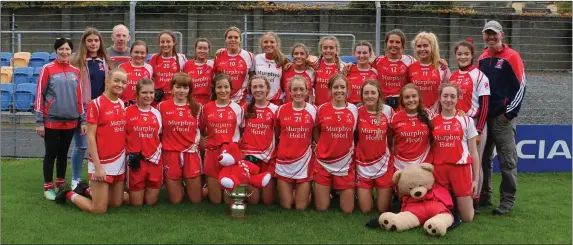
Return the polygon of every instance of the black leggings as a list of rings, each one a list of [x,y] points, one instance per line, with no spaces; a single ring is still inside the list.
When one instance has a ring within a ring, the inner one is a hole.
[[[74,133],[74,129],[55,129],[45,128],[44,140],[45,144],[45,154],[43,162],[43,166],[44,182],[52,182],[53,180],[54,161],[57,159],[56,169],[57,173],[57,178],[65,178],[67,165],[67,158],[68,152]]]

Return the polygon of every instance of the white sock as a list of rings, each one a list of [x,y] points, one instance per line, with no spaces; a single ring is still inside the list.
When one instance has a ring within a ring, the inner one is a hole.
[[[71,201],[75,203],[75,198],[79,195],[76,193],[74,193],[71,198]]]

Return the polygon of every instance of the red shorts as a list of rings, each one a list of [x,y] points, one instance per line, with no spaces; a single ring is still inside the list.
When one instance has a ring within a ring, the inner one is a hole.
[[[220,148],[210,149],[205,149],[204,170],[204,174],[209,177],[213,178],[218,179],[219,173],[223,166],[219,163],[218,157],[220,156],[221,152],[221,148],[219,147]]]
[[[333,189],[338,190],[352,189],[356,187],[356,180],[355,167],[352,163],[349,168],[348,175],[344,176],[336,176],[327,171],[319,162],[316,162],[315,167],[315,183],[325,186],[332,186]]]
[[[453,191],[455,197],[463,197],[472,195],[471,190],[472,177],[472,173],[471,164],[438,164],[434,166],[434,175],[437,183]]]
[[[163,151],[161,158],[162,160],[165,172],[165,178],[168,179],[177,180],[182,178],[187,179],[196,177],[201,175],[201,162],[200,158],[199,153],[178,152],[172,151]]]
[[[391,188],[393,185],[393,175],[395,171],[395,168],[393,163],[389,162],[387,172],[383,175],[382,176],[375,179],[371,179],[365,178],[356,173],[356,176],[357,188],[364,189],[370,189],[374,188],[379,189]]]
[[[407,211],[410,212],[416,216],[421,224],[423,224],[429,219],[439,214],[446,213],[451,213],[444,204],[436,200],[427,200],[429,201],[420,202],[408,203],[405,209],[401,209],[401,212]]]
[[[288,183],[295,184],[310,182],[314,180],[314,167],[316,163],[314,155],[313,155],[308,163],[309,165],[307,169],[307,178],[299,179],[294,179],[289,177],[285,177],[280,175],[276,173],[275,168],[276,170],[276,162],[273,163],[273,175],[276,179],[284,181]],[[274,159],[271,161],[275,161]]]
[[[128,187],[130,191],[140,191],[146,188],[155,189],[160,189],[163,183],[163,164],[160,160],[158,165],[144,160],[140,161],[140,168],[137,172],[130,168],[128,168]]]
[[[125,181],[125,173],[124,173],[120,175],[107,175],[105,181],[106,183],[111,184],[115,182],[124,181]],[[92,173],[88,173],[88,178],[91,180],[93,180],[94,174]]]

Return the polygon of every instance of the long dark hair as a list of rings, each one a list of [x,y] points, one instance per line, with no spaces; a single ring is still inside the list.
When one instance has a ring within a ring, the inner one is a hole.
[[[405,90],[408,89],[412,89],[416,91],[418,95],[419,101],[417,108],[416,107],[417,115],[418,119],[428,127],[430,144],[431,146],[433,143],[433,138],[432,134],[433,130],[433,126],[430,118],[425,107],[424,108],[422,96],[419,87],[411,83],[407,83],[404,87],[403,86],[400,92],[400,98],[399,96],[400,105],[404,108],[406,107],[404,103],[403,96]]]
[[[256,116],[256,112],[254,108],[256,102],[254,98],[254,96],[249,103],[248,102],[246,113],[245,111],[244,119],[246,120],[250,118],[252,118]],[[270,83],[267,77],[260,75],[254,75],[249,79],[249,83],[247,87],[248,91],[248,93],[252,95],[251,87],[252,81],[256,79],[263,79],[268,89],[270,90]]]
[[[217,99],[217,96],[215,92],[216,86],[218,81],[225,80],[227,80],[229,84],[231,91],[233,90],[233,87],[231,78],[227,75],[223,73],[220,73],[215,76],[211,85],[211,94],[210,98],[213,102],[214,101]]]

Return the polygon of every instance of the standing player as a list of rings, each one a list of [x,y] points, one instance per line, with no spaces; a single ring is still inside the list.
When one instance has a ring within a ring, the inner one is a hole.
[[[283,72],[281,80],[281,87],[285,94],[285,98],[284,102],[287,103],[292,102],[288,87],[289,85],[289,81],[295,76],[301,76],[307,80],[308,84],[307,88],[311,88],[311,91],[309,91],[309,96],[304,100],[312,104],[314,103],[314,95],[313,82],[315,77],[315,73],[311,66],[307,65],[306,61],[309,57],[309,51],[308,47],[300,43],[298,43],[293,46],[291,54],[293,58],[293,64],[287,69]]]
[[[431,138],[433,128],[428,110],[424,107],[420,90],[415,84],[407,84],[400,90],[400,105],[403,110],[399,110],[391,119],[390,125],[393,130],[393,135],[392,144],[395,169],[400,170],[410,164],[431,163],[433,159],[430,152]]]
[[[153,72],[151,65],[145,63],[145,61],[148,51],[147,45],[144,41],[138,40],[132,44],[130,51],[131,59],[127,62],[123,63],[118,66],[127,72],[128,78],[128,82],[127,86],[125,90],[120,97],[126,104],[126,106],[130,105],[135,104],[136,90],[136,84],[142,79],[151,79]]]
[[[391,119],[394,112],[390,106],[384,104],[380,84],[377,80],[367,80],[362,87],[361,92],[361,97],[364,104],[358,109],[357,138],[356,152],[354,162],[356,166],[357,192],[359,207],[363,213],[367,213],[371,211],[373,206],[373,196],[372,189],[376,188],[377,198],[376,204],[377,210],[381,213],[386,212],[389,208],[392,192],[392,179],[394,172],[393,160],[392,160],[387,138]]]
[[[159,33],[158,38],[160,52],[153,55],[149,62],[153,70],[153,80],[155,84],[155,104],[168,99],[171,95],[170,84],[171,79],[174,74],[181,71],[187,60],[184,54],[177,53],[176,45],[178,44],[174,34],[170,31],[163,31]]]
[[[303,210],[307,208],[310,203],[310,196],[311,182],[313,179],[314,167],[313,152],[315,140],[312,132],[315,125],[317,108],[313,105],[305,102],[309,92],[308,82],[303,76],[294,76],[289,82],[288,88],[291,96],[292,102],[284,104],[278,109],[277,116],[277,125],[275,126],[276,136],[278,141],[275,171],[275,176],[277,179],[277,186],[281,208],[291,209],[294,202],[296,210]],[[293,193],[293,183],[297,191]]]
[[[316,209],[320,211],[325,211],[329,208],[331,187],[335,190],[340,190],[340,207],[344,213],[352,213],[354,207],[355,169],[353,164],[354,146],[354,132],[357,122],[358,112],[355,105],[347,102],[346,98],[348,91],[349,82],[341,73],[330,77],[328,84],[328,88],[331,95],[332,101],[319,106],[317,114],[317,123],[313,133],[315,139],[318,139],[316,149],[316,161],[315,192],[315,197]]]
[[[212,203],[219,204],[222,200],[222,189],[218,180],[218,176],[221,169],[221,165],[218,159],[221,153],[221,145],[227,142],[232,142],[237,143],[240,139],[240,132],[239,127],[242,123],[244,118],[243,109],[231,99],[233,85],[229,76],[224,74],[217,74],[214,79],[211,88],[211,102],[204,105],[200,122],[201,134],[207,137],[205,148],[204,173],[206,177],[209,197]],[[226,198],[227,202],[231,199]]]
[[[281,105],[283,92],[281,88],[281,80],[283,67],[285,64],[290,62],[280,49],[280,39],[276,33],[272,32],[266,32],[261,37],[259,45],[263,53],[256,55],[254,61],[254,66],[255,74],[264,76],[270,81],[270,90],[268,94],[268,100],[275,105]]]
[[[210,50],[210,40],[203,38],[198,38],[195,43],[195,56],[193,59],[186,62],[182,71],[186,73],[191,77],[192,83],[192,98],[197,102],[203,105],[210,101],[210,92],[212,80],[214,76],[213,69],[213,60],[209,60],[208,58]]]
[[[472,201],[472,197],[477,197],[478,194],[477,189],[479,174],[480,163],[477,152],[476,141],[478,134],[475,127],[473,119],[466,115],[462,116],[459,115],[456,108],[460,93],[459,87],[451,83],[441,84],[439,91],[440,98],[439,100],[441,112],[432,121],[434,128],[432,132],[433,142],[432,148],[434,159],[433,163],[434,167],[434,174],[437,183],[451,190],[456,198],[456,205],[463,222],[472,222],[474,215],[474,210]]]
[[[423,105],[434,113],[437,111],[438,91],[440,84],[449,81],[450,73],[449,69],[440,69],[439,64],[440,57],[439,50],[438,41],[434,33],[420,32],[415,38],[412,43],[413,48],[419,61],[414,62],[409,68],[408,73],[409,81],[420,88],[421,94],[424,99]]]
[[[267,77],[260,75],[256,75],[250,78],[249,87],[249,92],[253,99],[242,108],[245,112],[245,116],[242,127],[243,134],[239,144],[243,154],[247,160],[260,166],[261,172],[267,171],[274,175],[275,140],[274,129],[276,121],[276,113],[278,106],[268,101],[268,94],[271,86]],[[265,205],[271,205],[274,201],[274,188],[275,186],[274,181],[270,181],[262,190],[262,200]],[[259,202],[260,197],[260,193],[257,188],[249,199],[250,204],[255,204]]]
[[[377,72],[370,64],[370,59],[372,55],[372,46],[369,42],[365,41],[360,41],[355,44],[354,51],[354,56],[356,59],[358,64],[353,64],[349,70],[347,76],[349,83],[349,89],[348,87],[349,95],[348,102],[358,105],[362,102],[361,95],[361,89],[363,84],[366,80],[373,79],[377,79]]]
[[[332,100],[329,95],[328,82],[330,78],[341,71],[344,67],[344,63],[340,61],[339,51],[340,53],[340,45],[338,39],[332,36],[322,37],[319,43],[319,47],[321,53],[317,63],[313,67],[316,72],[315,77],[314,89],[315,95],[315,105],[319,106]]]
[[[114,27],[111,35],[111,39],[114,45],[108,48],[107,47],[107,52],[111,58],[113,62],[114,67],[117,67],[122,64],[130,61],[131,51],[129,51],[128,47],[130,39],[129,29],[123,24],[119,24]]]
[[[235,27],[229,27],[225,33],[226,49],[222,50],[216,57],[214,63],[214,71],[216,74],[221,73],[228,75],[232,84],[231,99],[234,102],[240,105],[244,105],[246,98],[246,89],[250,74],[249,73],[254,71],[254,54],[240,48],[241,38],[241,32],[239,28]]]
[[[111,71],[109,77],[106,81],[106,89],[103,95],[91,101],[88,108],[87,117],[87,134],[89,158],[88,163],[89,189],[84,189],[85,183],[79,184],[72,192],[67,186],[61,187],[56,196],[56,202],[65,203],[66,199],[71,201],[83,211],[96,214],[106,213],[108,205],[114,207],[120,207],[123,201],[125,173],[126,149],[126,120],[124,103],[118,98],[125,88],[127,83],[127,74],[120,67]],[[91,200],[83,196],[84,195],[91,195]]]
[[[157,202],[159,191],[163,183],[163,165],[161,159],[161,154],[162,146],[159,136],[162,130],[162,119],[159,111],[151,106],[154,98],[154,86],[153,81],[147,78],[143,78],[136,84],[135,93],[136,104],[132,105],[126,109],[126,126],[128,166],[128,183],[130,204],[134,206],[141,206],[145,200],[146,204],[151,206]]]
[[[199,155],[198,146],[200,139],[200,133],[198,128],[201,109],[200,105],[192,99],[191,82],[189,75],[183,72],[178,72],[171,78],[170,87],[173,97],[159,104],[158,108],[161,113],[164,128],[162,139],[163,149],[162,160],[165,170],[166,185],[170,202],[176,204],[182,201],[184,193],[181,178],[185,183],[185,191],[192,203],[198,203],[202,200],[201,187],[201,160]]]

